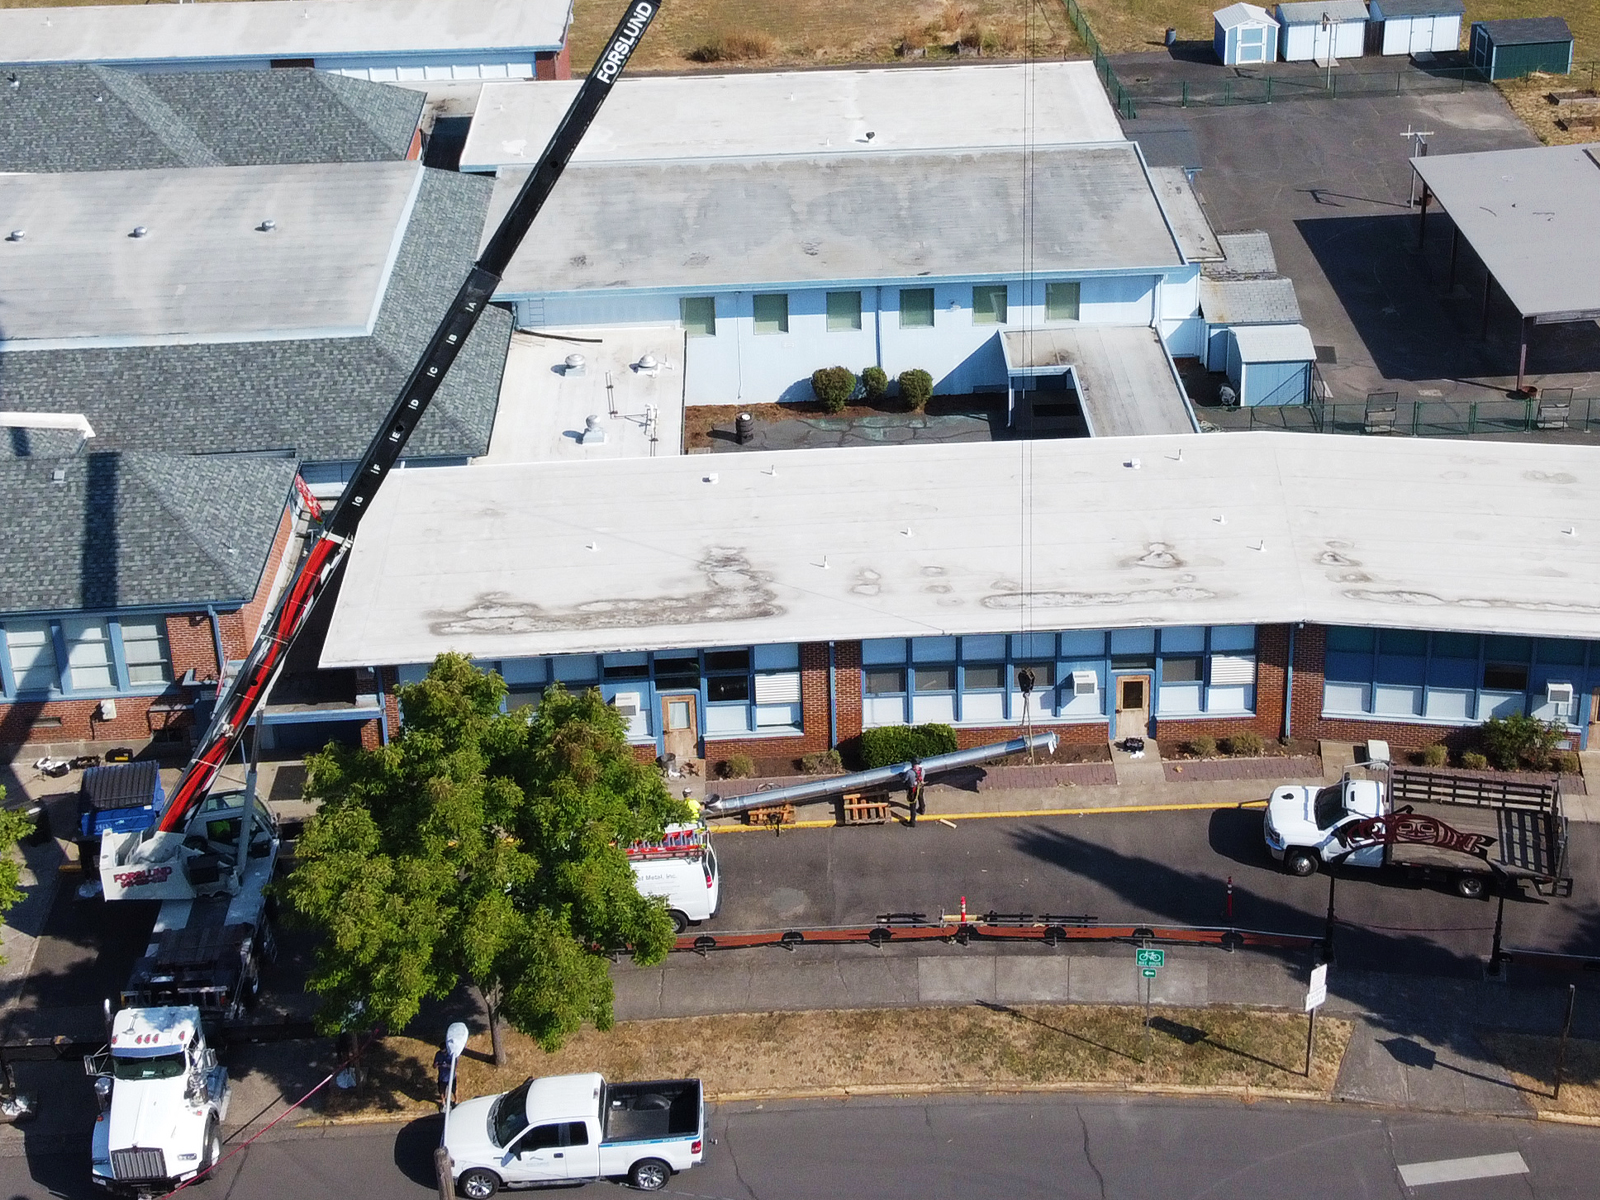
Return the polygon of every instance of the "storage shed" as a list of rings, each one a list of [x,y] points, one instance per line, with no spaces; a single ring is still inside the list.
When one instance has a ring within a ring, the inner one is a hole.
[[[1278,24],[1264,8],[1246,3],[1236,3],[1214,12],[1214,50],[1223,65],[1238,65],[1271,63],[1277,60]]]
[[[1279,57],[1284,61],[1324,61],[1330,57],[1337,59],[1361,57],[1364,52],[1368,14],[1367,5],[1360,0],[1308,0],[1304,2],[1279,3],[1276,10],[1279,27]]]
[[[1559,17],[1547,17],[1474,22],[1471,27],[1470,46],[1471,64],[1492,81],[1519,78],[1535,72],[1569,74],[1573,60],[1573,36],[1565,20]]]
[[[1385,55],[1408,55],[1449,52],[1459,49],[1464,6],[1461,0],[1370,0],[1370,20],[1379,36],[1380,54]]]
[[[1241,406],[1290,405],[1305,403],[1310,397],[1312,368],[1315,358],[1315,351],[1308,329],[1298,324],[1237,326],[1230,329],[1227,375]]]

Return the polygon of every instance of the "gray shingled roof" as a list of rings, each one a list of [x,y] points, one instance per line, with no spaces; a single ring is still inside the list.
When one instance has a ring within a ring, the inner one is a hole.
[[[0,534],[0,613],[238,605],[255,594],[289,496],[297,464],[291,458],[93,452],[62,458],[29,458],[0,461],[0,503],[8,515]]]
[[[1483,26],[1498,46],[1572,41],[1572,33],[1563,17],[1533,17],[1483,21],[1473,23]]]
[[[406,157],[425,103],[424,93],[307,69],[147,74],[96,66],[56,66],[11,68],[0,83],[0,171],[56,172],[203,166],[388,160]]]
[[[96,431],[96,450],[178,450],[197,453],[288,450],[311,462],[349,461],[363,452],[474,257],[493,181],[429,169],[425,176],[371,337],[0,353],[0,409],[85,413]],[[410,457],[462,457],[486,454],[512,325],[510,313],[491,306],[480,322],[407,448]],[[0,457],[14,452],[0,442]]]
[[[1240,279],[1216,279],[1203,275],[1199,282],[1200,309],[1203,318],[1210,324],[1299,324],[1301,316],[1292,281],[1282,277],[1267,277]]]

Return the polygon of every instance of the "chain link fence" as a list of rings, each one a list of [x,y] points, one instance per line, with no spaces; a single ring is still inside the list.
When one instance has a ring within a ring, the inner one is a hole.
[[[1366,434],[1423,437],[1458,437],[1539,433],[1600,433],[1600,397],[1574,397],[1552,389],[1539,398],[1480,400],[1402,400],[1391,393],[1373,397],[1363,402],[1336,403],[1317,398],[1304,405],[1250,408],[1235,415],[1241,420],[1221,422],[1225,427],[1344,434]]]
[[[1088,50],[1110,100],[1119,116],[1125,119],[1133,119],[1137,117],[1133,94],[1121,83],[1110,61],[1103,52],[1076,0],[1063,0],[1068,17],[1078,35]]]

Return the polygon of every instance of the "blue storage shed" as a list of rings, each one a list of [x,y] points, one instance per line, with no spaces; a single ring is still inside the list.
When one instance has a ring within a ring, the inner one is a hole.
[[[1565,20],[1559,17],[1545,17],[1473,22],[1469,44],[1471,63],[1491,81],[1520,78],[1535,72],[1570,74],[1573,60],[1573,36]]]
[[[1229,330],[1230,341],[1226,373],[1241,406],[1291,405],[1305,403],[1311,395],[1311,375],[1315,351],[1309,332],[1302,324],[1235,326]]]
[[[1242,2],[1214,12],[1214,50],[1223,65],[1240,65],[1270,63],[1277,60],[1278,23],[1264,8]]]

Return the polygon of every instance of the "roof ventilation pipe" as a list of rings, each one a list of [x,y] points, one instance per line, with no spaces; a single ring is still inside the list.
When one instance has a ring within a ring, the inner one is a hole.
[[[572,353],[565,357],[563,370],[565,375],[572,376],[583,376],[586,372],[586,359],[581,353]]]

